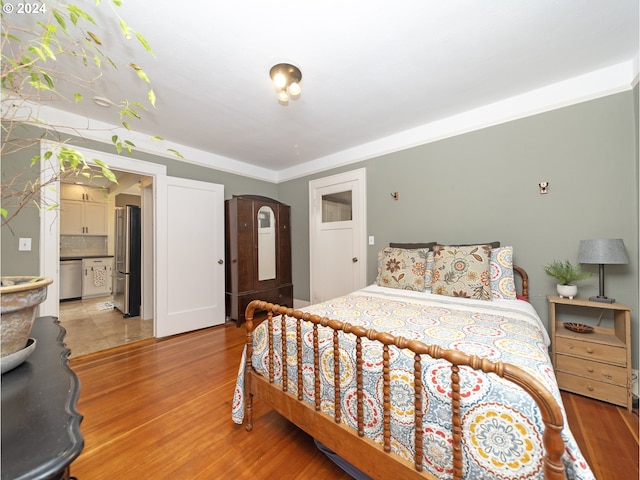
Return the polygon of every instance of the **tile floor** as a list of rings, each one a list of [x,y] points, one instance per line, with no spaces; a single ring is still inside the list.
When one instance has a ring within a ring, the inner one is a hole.
[[[153,336],[153,320],[141,320],[140,317],[123,318],[122,313],[112,308],[103,309],[114,299],[108,296],[91,299],[66,301],[60,303],[59,321],[66,331],[65,342],[71,351],[70,357],[72,358],[142,340]]]

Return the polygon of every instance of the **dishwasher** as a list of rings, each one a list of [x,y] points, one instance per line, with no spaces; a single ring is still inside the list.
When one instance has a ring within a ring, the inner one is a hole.
[[[82,297],[82,260],[78,259],[79,260],[60,260],[60,300],[74,299]]]

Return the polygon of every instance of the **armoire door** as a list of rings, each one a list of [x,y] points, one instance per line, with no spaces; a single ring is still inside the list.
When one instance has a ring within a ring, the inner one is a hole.
[[[291,252],[292,246],[291,242],[290,219],[290,208],[286,207],[287,208],[279,208],[278,247],[279,251],[278,258],[279,284],[283,285],[292,283],[292,256]]]
[[[232,278],[238,283],[234,287],[236,292],[244,292],[256,290],[256,273],[255,220],[255,215],[253,202],[249,200],[238,200],[237,204],[237,210],[231,221],[237,222],[237,238],[234,247],[238,252],[234,257],[232,268],[237,271],[237,275]]]

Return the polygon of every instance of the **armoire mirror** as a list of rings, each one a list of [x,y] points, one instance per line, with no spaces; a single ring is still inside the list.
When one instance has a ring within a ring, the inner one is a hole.
[[[258,281],[270,280],[276,278],[276,242],[275,219],[275,215],[271,207],[267,206],[262,206],[258,211],[257,216],[258,238]]]

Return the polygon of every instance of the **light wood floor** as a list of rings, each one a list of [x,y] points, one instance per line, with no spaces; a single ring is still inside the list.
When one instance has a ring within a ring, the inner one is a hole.
[[[257,400],[254,404],[254,430],[250,433],[231,421],[230,414],[235,382],[245,338],[244,328],[225,325],[161,340],[152,339],[71,360],[71,366],[81,379],[81,391],[78,409],[84,416],[81,427],[85,442],[84,451],[71,467],[71,474],[80,480],[139,479],[205,480],[226,478],[253,479],[346,479],[350,478],[315,448],[311,438]],[[598,480],[638,479],[638,415],[614,406],[571,394],[563,394],[570,425],[583,452]]]
[[[64,301],[60,303],[59,319],[60,323],[66,330],[65,342],[71,351],[71,358],[88,354],[149,338],[153,336],[153,320],[141,320],[140,317],[123,318],[122,313],[112,308],[103,309],[106,305],[114,301],[112,296],[89,299]]]

